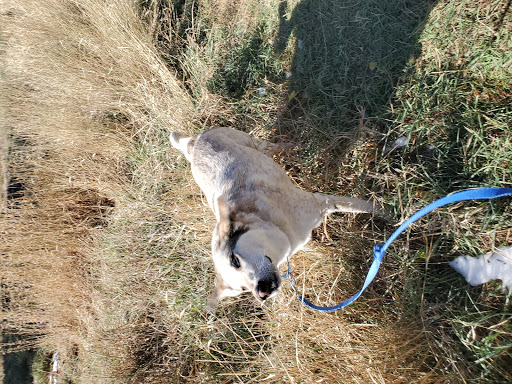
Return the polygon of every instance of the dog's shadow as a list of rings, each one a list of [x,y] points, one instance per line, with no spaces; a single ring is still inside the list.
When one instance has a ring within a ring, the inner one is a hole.
[[[418,38],[435,0],[382,1],[378,0],[304,0],[291,7],[286,0],[279,4],[279,31],[273,48],[277,53],[292,54],[291,64],[287,74],[288,96],[278,122],[280,134],[291,135],[290,140],[299,140],[308,145],[310,151],[323,152],[343,143],[360,125],[361,119],[370,116],[376,121],[390,116],[390,103],[394,88],[408,61],[420,52]]]

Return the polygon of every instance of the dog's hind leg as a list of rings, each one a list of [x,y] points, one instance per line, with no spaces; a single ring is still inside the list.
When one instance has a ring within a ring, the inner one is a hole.
[[[183,153],[189,162],[191,161],[190,143],[190,142],[193,137],[188,137],[186,136],[182,133],[176,131],[172,131],[170,135],[170,141],[172,145]]]
[[[276,144],[265,141],[254,137],[245,132],[233,129],[233,128],[222,127],[220,128],[215,128],[216,131],[224,136],[229,138],[239,144],[251,148],[255,149],[267,155],[271,156],[276,153],[282,150],[290,148],[294,145],[290,144]]]
[[[269,156],[272,156],[282,151],[286,151],[291,149],[295,147],[297,145],[290,143],[272,143],[262,140],[258,140],[257,146],[254,148],[265,154]]]
[[[366,213],[381,213],[381,208],[377,206],[375,202],[365,200],[357,198],[344,197],[324,194],[320,193],[314,193],[315,197],[320,200],[322,205],[324,205],[324,214],[329,214],[335,212],[343,212]]]
[[[248,134],[248,133],[231,128],[225,127],[219,127],[221,128],[216,128],[212,130],[225,137],[227,137],[237,143],[244,146],[262,151],[263,153],[269,145],[268,143],[262,140],[256,138]]]

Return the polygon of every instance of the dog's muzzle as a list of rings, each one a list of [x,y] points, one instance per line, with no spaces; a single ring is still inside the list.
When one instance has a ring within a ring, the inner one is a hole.
[[[263,279],[258,281],[256,288],[256,292],[258,296],[261,300],[265,300],[271,296],[279,287],[279,281],[278,277],[274,274],[275,275],[265,279]]]

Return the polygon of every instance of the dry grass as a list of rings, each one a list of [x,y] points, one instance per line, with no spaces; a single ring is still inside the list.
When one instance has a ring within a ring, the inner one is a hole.
[[[5,346],[10,350],[43,342],[60,350],[63,356],[71,357],[84,350],[89,335],[94,332],[95,280],[91,279],[97,235],[106,226],[114,207],[121,207],[132,198],[130,192],[139,166],[130,156],[135,142],[142,142],[150,149],[154,143],[164,140],[169,128],[187,129],[192,113],[192,103],[175,78],[151,48],[150,40],[132,6],[124,1],[108,6],[102,2],[48,2],[4,2],[2,6],[3,78],[5,118],[2,122],[2,134],[10,138],[8,173],[12,187],[8,200],[1,200],[7,207],[2,213],[2,255],[2,288],[10,298],[9,311],[3,311],[5,330],[19,331],[32,335],[19,346]],[[145,171],[155,171],[143,181],[149,189],[161,177],[159,160],[154,158]],[[144,194],[140,185],[136,193]]]
[[[435,256],[509,241],[510,228],[496,229],[510,215],[508,206],[493,208],[469,205],[469,215],[458,207],[419,223],[416,231],[399,241],[380,275],[362,299],[344,311],[332,314],[315,313],[299,305],[287,283],[276,299],[262,307],[245,297],[223,302],[214,317],[205,312],[205,303],[213,278],[209,239],[214,220],[191,177],[186,161],[168,147],[169,130],[196,131],[223,123],[263,136],[296,142],[298,148],[278,158],[298,184],[309,190],[373,197],[389,203],[399,221],[443,188],[445,167],[436,167],[434,183],[423,165],[400,152],[382,156],[382,146],[405,130],[418,142],[447,130],[436,120],[439,131],[421,131],[422,115],[428,121],[439,112],[418,108],[424,99],[413,98],[403,76],[393,116],[388,103],[398,72],[405,68],[417,92],[423,96],[420,78],[438,70],[429,66],[437,20],[449,21],[450,6],[441,3],[428,18],[423,41],[419,37],[431,3],[394,2],[390,9],[373,0],[347,5],[346,12],[328,2],[230,1],[196,3],[191,1],[104,2],[100,0],[19,2],[7,0],[1,8],[3,97],[0,123],[9,142],[8,162],[1,162],[2,183],[12,186],[2,199],[2,289],[9,302],[2,310],[2,327],[28,335],[20,345],[2,345],[6,351],[44,345],[64,357],[62,378],[84,383],[241,382],[449,383],[468,382],[483,372],[506,380],[510,375],[504,371],[509,335],[506,298],[492,289],[468,292]],[[358,216],[337,216],[329,219],[324,227],[314,232],[311,246],[292,260],[298,287],[316,302],[331,305],[359,289],[369,260],[371,247],[393,229],[391,224]],[[461,322],[460,333],[467,333],[467,318],[460,315],[464,306],[477,314],[469,327],[493,339],[481,344],[468,340],[468,350],[462,349],[453,323]],[[227,84],[211,81],[221,73],[247,76],[243,94],[228,99],[219,90]],[[338,33],[334,22],[317,29],[319,23],[299,23],[310,7],[321,16],[335,15],[334,21],[354,27]],[[379,36],[391,26],[383,41],[369,41],[369,51],[346,64],[347,52],[356,52],[363,36]],[[472,367],[472,347],[492,352],[486,372]],[[306,60],[311,71],[286,81],[285,74],[299,61]],[[426,57],[406,63],[417,38],[423,44]],[[295,30],[277,50],[284,20],[293,20]],[[503,138],[505,113],[493,116],[495,140]],[[507,176],[506,154],[500,157],[496,180]],[[325,89],[334,78],[343,80],[345,88]],[[379,71],[369,74],[366,59],[378,61]],[[485,8],[487,24],[498,11],[490,6]],[[333,51],[314,39],[322,40],[345,48]],[[452,241],[469,230],[475,240]],[[469,158],[474,148],[469,140],[463,144]],[[268,96],[261,98],[256,88],[265,86]],[[419,117],[410,123],[410,104]],[[484,126],[478,137],[487,144]],[[441,285],[448,292],[436,300]],[[406,26],[395,13],[402,9]],[[491,65],[501,67],[496,53]],[[242,64],[254,72],[238,72]],[[379,113],[395,120],[374,118]],[[504,347],[497,353],[495,339]],[[391,54],[381,46],[392,46]]]

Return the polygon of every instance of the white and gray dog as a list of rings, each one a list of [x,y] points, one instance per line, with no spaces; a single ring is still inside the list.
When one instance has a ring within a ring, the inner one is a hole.
[[[192,137],[186,137],[181,133],[173,132],[170,137],[172,145],[183,153],[191,165],[193,177],[204,193],[217,221],[212,238],[212,254],[216,272],[215,288],[209,300],[209,307],[214,308],[219,300],[249,291],[258,299],[262,301],[275,295],[281,284],[279,266],[307,243],[313,229],[321,223],[324,216],[333,212],[373,212],[377,210],[374,203],[361,199],[306,192],[296,187],[282,168],[268,156],[277,146],[256,139],[243,132],[228,128],[215,128]]]

